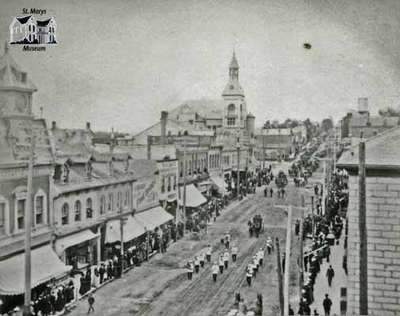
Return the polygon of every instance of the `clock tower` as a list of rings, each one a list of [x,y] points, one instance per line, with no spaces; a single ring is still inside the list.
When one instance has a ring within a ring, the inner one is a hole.
[[[224,100],[224,111],[223,126],[226,128],[244,129],[246,126],[246,118],[247,114],[246,103],[244,92],[239,82],[239,66],[234,52],[230,63],[229,70],[229,79],[227,85],[223,91],[222,96]]]
[[[21,69],[10,55],[8,43],[5,46],[4,54],[0,59],[0,117],[5,118],[16,118],[31,117],[33,116],[32,109],[32,95],[37,89],[28,78],[27,73]]]

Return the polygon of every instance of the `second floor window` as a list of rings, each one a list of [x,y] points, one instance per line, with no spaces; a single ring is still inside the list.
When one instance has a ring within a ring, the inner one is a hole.
[[[162,177],[161,182],[161,193],[164,193],[165,191],[165,177]]]
[[[128,189],[125,193],[124,204],[125,207],[127,207],[129,203],[129,191]]]
[[[92,199],[90,198],[89,197],[86,201],[86,217],[89,218],[93,218],[93,210]]]
[[[6,234],[5,233],[5,216],[6,206],[5,202],[0,202],[0,235]]]
[[[104,214],[106,209],[106,199],[104,195],[102,195],[100,199],[100,214]]]
[[[26,200],[24,199],[19,199],[17,202],[17,227],[19,230],[24,229],[24,222],[25,208]]]
[[[61,221],[62,225],[67,225],[69,222],[69,206],[66,202],[62,207]]]
[[[234,126],[235,124],[235,118],[228,118],[227,121],[227,125],[230,126]]]
[[[35,217],[36,225],[44,224],[43,223],[44,203],[44,196],[36,196],[36,199],[35,204],[36,202]]]
[[[177,186],[177,178],[175,174],[173,182],[173,190],[176,190]]]
[[[117,211],[120,211],[122,208],[122,192],[118,192],[117,195]]]
[[[171,178],[169,175],[168,180],[168,184],[167,191],[170,192],[171,190]]]
[[[75,211],[75,221],[81,221],[81,203],[79,200],[75,202],[75,207],[74,205]]]
[[[113,211],[113,195],[111,192],[108,196],[108,211],[111,212]]]

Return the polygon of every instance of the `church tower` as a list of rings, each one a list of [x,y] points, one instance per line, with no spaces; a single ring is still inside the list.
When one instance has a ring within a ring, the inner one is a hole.
[[[246,118],[247,114],[246,103],[244,93],[242,88],[239,82],[239,65],[234,52],[231,60],[229,68],[229,80],[224,90],[223,91],[222,96],[225,102],[224,109],[224,115],[223,124],[225,128],[236,128],[244,129],[246,126]]]

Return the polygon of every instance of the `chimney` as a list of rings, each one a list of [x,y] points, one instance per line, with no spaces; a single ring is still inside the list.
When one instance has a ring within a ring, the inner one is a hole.
[[[52,130],[56,129],[57,128],[56,121],[52,121]]]
[[[368,104],[368,98],[364,97],[360,97],[359,99],[358,97],[358,111],[360,114],[365,113],[369,113]]]
[[[91,129],[91,123],[90,122],[86,122],[86,129],[89,130]]]
[[[150,160],[151,160],[151,152],[152,140],[152,136],[150,135],[148,135],[147,140],[147,159]]]
[[[161,143],[163,146],[166,142],[166,127],[167,123],[168,113],[167,111],[161,111],[161,117],[160,121],[161,125]]]

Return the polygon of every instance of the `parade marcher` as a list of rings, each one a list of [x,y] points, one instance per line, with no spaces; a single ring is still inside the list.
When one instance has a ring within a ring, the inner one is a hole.
[[[206,258],[208,263],[212,262],[211,261],[212,248],[210,244],[207,246],[206,254]]]
[[[193,270],[193,263],[190,261],[189,261],[186,266],[187,272],[187,276],[188,280],[192,280]]]
[[[253,275],[255,279],[258,269],[258,261],[256,256],[253,256],[253,260],[252,264],[253,270]]]
[[[325,298],[323,302],[323,306],[325,314],[325,316],[329,316],[330,315],[330,311],[332,304],[332,302],[329,297],[328,294],[325,294]]]
[[[272,187],[271,186],[270,193],[270,197],[274,197],[273,196],[274,191]]]
[[[88,313],[93,312],[95,311],[93,306],[95,302],[95,300],[93,294],[90,293],[88,297],[88,300],[89,308],[87,313],[90,314]]]
[[[225,235],[225,245],[226,249],[229,249],[230,244],[231,236],[228,230]]]
[[[238,248],[236,244],[233,244],[231,251],[232,257],[232,261],[235,262],[236,262],[238,252]]]
[[[259,265],[260,266],[264,265],[263,264],[264,255],[264,251],[263,248],[260,248],[260,249],[257,254]]]
[[[200,261],[198,257],[196,256],[195,255],[194,262],[194,266],[196,274],[197,274],[199,273]]]
[[[218,264],[217,266],[217,262],[213,262],[215,263],[212,266],[211,271],[212,269],[212,273],[213,281],[215,282],[217,281],[217,277],[219,269]]]
[[[204,266],[205,260],[205,254],[202,252],[199,256],[200,265],[203,269]]]
[[[326,276],[328,280],[328,284],[330,288],[332,281],[332,280],[334,276],[334,270],[331,265],[330,265],[328,269],[327,268]]]
[[[226,270],[228,268],[229,258],[229,252],[226,250],[223,255],[224,262],[224,266]]]
[[[272,241],[271,237],[268,237],[266,243],[268,254],[271,254],[272,248]]]
[[[219,257],[219,261],[218,261],[220,273],[222,274],[224,269],[224,264],[223,255],[220,255]]]
[[[251,286],[251,282],[253,274],[253,268],[252,264],[249,264],[246,271],[246,279],[248,286]]]

